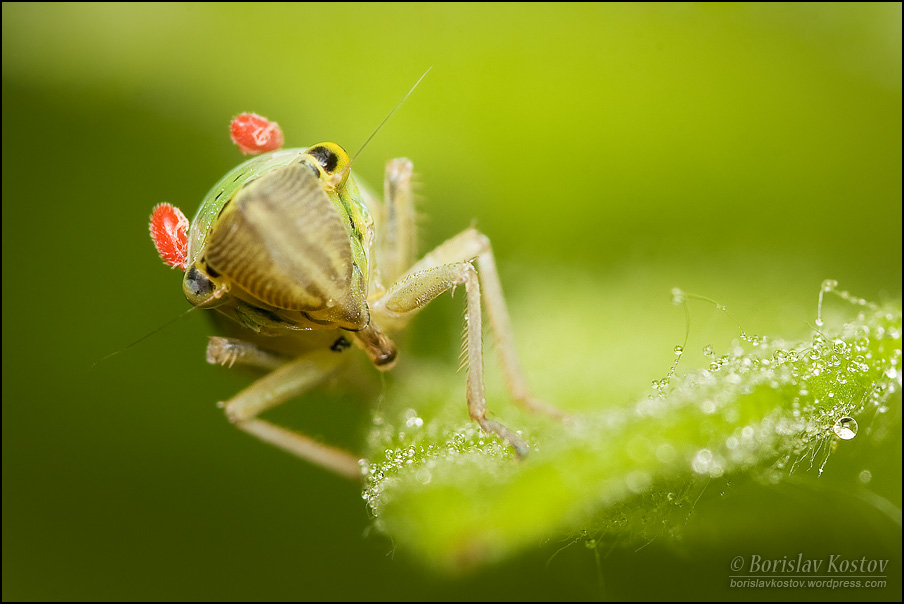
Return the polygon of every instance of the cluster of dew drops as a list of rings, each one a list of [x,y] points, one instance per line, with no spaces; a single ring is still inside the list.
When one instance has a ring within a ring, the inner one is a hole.
[[[380,415],[374,417],[375,428],[371,437],[387,443],[413,441],[408,444],[383,449],[382,459],[359,460],[365,485],[362,495],[373,518],[379,519],[379,508],[385,493],[394,478],[412,468],[415,479],[425,485],[432,481],[434,472],[439,465],[464,460],[476,455],[482,458],[490,457],[502,460],[512,458],[512,453],[507,446],[498,439],[486,435],[476,423],[469,422],[457,430],[436,435],[414,409],[405,409],[397,425],[393,425]]]
[[[674,347],[675,359],[666,377],[653,381],[650,399],[666,405],[674,394],[691,394],[686,398],[697,403],[704,414],[729,413],[734,410],[700,394],[700,385],[715,385],[723,392],[736,385],[735,393],[742,393],[762,384],[781,389],[792,397],[789,417],[766,424],[740,426],[718,446],[690,452],[690,469],[697,475],[717,477],[740,467],[756,467],[782,439],[778,435],[799,434],[798,446],[779,454],[770,467],[760,467],[756,474],[771,482],[779,482],[784,476],[802,468],[813,469],[821,476],[831,453],[860,434],[867,434],[879,424],[875,420],[888,413],[891,399],[902,390],[901,319],[900,310],[891,312],[839,288],[835,280],[826,280],[821,287],[811,341],[792,344],[748,333],[738,324],[739,338],[731,345],[729,354],[717,355],[713,345],[702,346],[702,353],[710,361],[703,371],[678,374],[677,369],[682,356],[687,353],[686,343]],[[830,331],[821,315],[826,294],[835,295],[856,309],[856,317],[837,330]],[[585,530],[576,539],[595,551],[605,530],[622,531],[627,521],[617,514],[612,516],[604,530],[592,534]],[[689,494],[668,491],[661,504],[690,512],[696,501]],[[658,520],[672,536],[680,535],[682,523],[674,523],[666,516]],[[685,304],[690,295],[677,289],[672,292],[675,305]],[[869,484],[873,477],[872,472],[864,467],[857,477],[860,483]],[[703,297],[733,320],[726,307]],[[648,494],[654,498],[667,492],[654,490]]]
[[[879,342],[880,359],[873,353],[871,340],[899,340],[901,336],[900,315],[884,311],[876,305],[837,288],[837,281],[827,279],[821,285],[812,341],[807,345],[790,345],[783,341],[749,334],[738,324],[740,333],[729,354],[716,355],[712,345],[703,346],[702,352],[710,361],[706,375],[713,378],[718,374],[722,384],[740,387],[765,380],[774,388],[795,388],[791,408],[792,421],[799,418],[803,439],[800,449],[785,456],[774,464],[778,470],[794,469],[809,458],[810,468],[821,455],[820,475],[830,454],[839,441],[849,441],[857,437],[860,427],[855,417],[871,413],[869,420],[888,411],[887,401],[893,393],[901,390],[901,349],[884,350]],[[855,321],[849,323],[835,336],[826,335],[822,309],[825,295],[831,293],[860,310]],[[664,398],[675,389],[687,386],[675,374],[686,346],[680,344],[674,348],[675,360],[666,376],[652,383],[652,397]],[[693,458],[692,469],[697,473],[719,474],[721,466],[712,451],[703,449]],[[685,304],[690,295],[676,288],[672,293],[674,305]],[[737,323],[724,306],[702,297],[707,300]],[[741,434],[752,433],[753,427],[747,427]],[[786,431],[792,423],[782,426]],[[733,437],[727,443],[731,449]]]

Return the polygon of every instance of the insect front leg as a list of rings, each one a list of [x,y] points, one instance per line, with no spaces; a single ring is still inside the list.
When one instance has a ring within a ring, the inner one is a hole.
[[[231,367],[236,364],[267,370],[273,370],[289,361],[289,357],[266,350],[250,342],[235,338],[211,336],[207,349],[207,362],[211,364],[217,364]]]
[[[421,308],[442,293],[459,285],[465,285],[467,305],[466,313],[468,374],[467,383],[467,400],[470,419],[478,423],[485,432],[497,435],[510,444],[521,458],[529,452],[529,446],[521,437],[500,423],[485,416],[487,412],[483,372],[482,323],[480,299],[480,288],[476,270],[468,261],[430,267],[408,274],[393,285],[376,304],[377,310],[389,318],[403,316]]]
[[[301,394],[321,382],[335,371],[343,361],[342,355],[332,350],[315,350],[295,359],[286,361],[227,401],[219,403],[232,423],[242,430],[286,451],[336,473],[354,479],[361,478],[358,458],[345,451],[320,443],[302,434],[278,426],[256,417],[261,413]],[[227,342],[212,341],[208,348],[208,361],[219,363],[233,361],[259,366],[266,366],[277,361],[278,357],[249,343],[225,338],[218,338]]]
[[[400,282],[417,273],[440,265],[476,259],[485,308],[508,390],[516,403],[533,412],[541,412],[558,419],[565,419],[569,417],[564,412],[534,397],[530,391],[515,346],[512,327],[489,238],[475,229],[469,228],[441,244],[412,266]]]

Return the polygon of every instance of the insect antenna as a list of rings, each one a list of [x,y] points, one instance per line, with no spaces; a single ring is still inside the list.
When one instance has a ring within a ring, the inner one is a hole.
[[[188,309],[136,340],[122,348],[108,354],[97,360],[89,367],[89,371],[94,369],[100,363],[133,347],[184,317],[189,313],[198,308],[198,307],[193,306]]]
[[[405,95],[380,123],[365,141],[351,159],[341,174],[344,175],[349,172],[356,159],[364,149],[390,118],[409,97],[432,68],[432,66],[425,71]]]

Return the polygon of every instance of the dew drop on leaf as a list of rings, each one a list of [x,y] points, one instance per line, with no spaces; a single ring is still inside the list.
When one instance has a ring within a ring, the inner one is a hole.
[[[851,440],[856,436],[858,429],[858,424],[852,417],[843,417],[836,421],[833,427],[833,430],[837,436],[843,440]]]

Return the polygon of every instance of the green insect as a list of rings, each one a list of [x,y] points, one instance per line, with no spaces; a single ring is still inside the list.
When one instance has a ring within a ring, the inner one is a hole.
[[[522,406],[561,417],[562,413],[531,397],[512,340],[512,331],[489,239],[471,227],[414,261],[415,215],[411,191],[412,163],[404,158],[389,161],[385,173],[385,200],[380,204],[355,183],[348,154],[335,142],[281,150],[283,136],[276,124],[253,114],[242,114],[232,122],[233,140],[246,152],[267,152],[231,170],[209,191],[191,224],[179,210],[168,204],[157,205],[151,218],[151,235],[164,262],[184,270],[183,293],[193,306],[221,313],[227,337],[211,337],[207,350],[207,361],[223,365],[243,364],[270,371],[229,400],[221,403],[229,420],[239,428],[267,442],[352,479],[360,476],[358,457],[262,419],[258,415],[312,388],[340,368],[352,343],[364,350],[377,370],[390,370],[398,352],[388,334],[404,327],[415,313],[444,292],[463,285],[466,292],[467,403],[469,415],[485,432],[501,437],[520,456],[526,455],[530,446],[514,431],[487,416],[483,375],[482,306],[488,316],[511,394]]]

